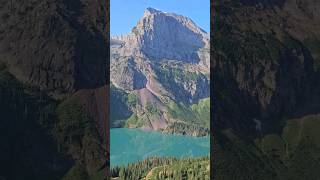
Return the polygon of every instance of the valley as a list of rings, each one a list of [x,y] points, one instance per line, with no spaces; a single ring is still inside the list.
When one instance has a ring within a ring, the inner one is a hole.
[[[190,179],[194,178],[209,179],[210,173],[209,157],[210,151],[210,66],[209,47],[210,43],[209,34],[196,25],[190,18],[173,13],[168,13],[152,8],[147,8],[142,16],[130,33],[111,37],[111,51],[110,78],[111,82],[110,95],[110,163],[111,167],[110,174],[112,179]]]

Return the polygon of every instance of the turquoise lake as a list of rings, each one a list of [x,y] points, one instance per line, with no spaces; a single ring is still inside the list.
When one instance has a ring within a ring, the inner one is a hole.
[[[122,165],[126,165],[133,162],[139,161],[151,156],[170,157],[195,157],[206,156],[210,154],[210,137],[195,137],[179,135],[163,134],[159,132],[150,131],[146,131],[138,129],[118,128],[112,128],[110,131],[110,162],[111,166]]]

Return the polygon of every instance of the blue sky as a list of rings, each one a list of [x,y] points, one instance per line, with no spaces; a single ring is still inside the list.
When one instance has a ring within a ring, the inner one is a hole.
[[[145,9],[149,7],[155,8],[167,12],[171,12],[189,17],[199,26],[206,31],[209,32],[210,28],[210,0],[110,0],[110,25],[111,35],[121,34],[125,34],[131,31],[131,30],[143,14]]]

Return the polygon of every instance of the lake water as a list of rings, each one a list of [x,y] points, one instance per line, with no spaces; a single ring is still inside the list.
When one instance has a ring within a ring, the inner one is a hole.
[[[163,134],[159,132],[150,131],[146,131],[138,129],[118,128],[112,128],[110,132],[110,162],[111,166],[122,165],[126,165],[129,163],[134,162],[145,159],[150,156],[173,157],[195,157],[206,156],[210,154],[210,137],[194,137],[179,135]]]

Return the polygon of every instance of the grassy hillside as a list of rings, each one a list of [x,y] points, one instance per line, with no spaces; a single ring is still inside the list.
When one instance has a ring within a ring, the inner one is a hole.
[[[288,119],[286,124],[281,134],[269,134],[255,140],[255,143],[246,142],[246,141],[236,136],[230,131],[224,131],[223,133],[216,136],[218,140],[214,146],[216,150],[215,156],[216,168],[216,179],[221,180],[262,179],[299,180],[303,177],[309,180],[315,180],[320,177],[320,173],[317,168],[320,167],[320,140],[319,142],[320,115],[310,115],[301,118],[293,119]]]
[[[165,132],[193,135],[200,136],[204,136],[209,135],[210,131],[209,126],[210,128],[210,98],[206,98],[201,100],[196,104],[190,105],[178,104],[172,101],[168,104],[168,111],[171,117],[174,119],[180,120],[180,122],[175,122],[169,125],[165,130]]]
[[[150,123],[150,119],[156,119],[160,118],[163,112],[156,105],[149,102],[146,103],[146,107],[142,107],[141,103],[139,101],[137,96],[134,92],[128,93],[117,88],[111,85],[110,98],[110,123],[111,127],[140,127],[148,125]],[[209,134],[210,118],[210,98],[205,98],[200,100],[195,104],[187,105],[183,103],[176,103],[175,101],[171,100],[164,105],[166,109],[168,121],[168,126],[162,131],[169,133],[187,134],[189,135],[204,136]]]

